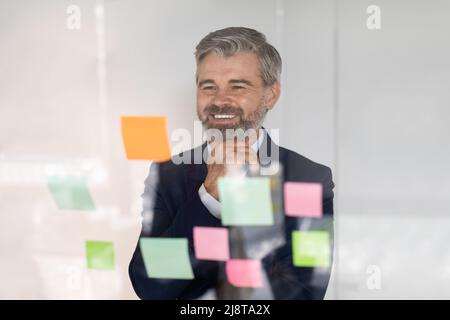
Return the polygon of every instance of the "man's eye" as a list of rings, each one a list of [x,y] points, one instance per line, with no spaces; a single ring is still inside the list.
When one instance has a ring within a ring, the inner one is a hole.
[[[243,89],[245,88],[242,86],[234,86],[232,87],[234,90]]]
[[[202,90],[212,90],[215,88],[212,86],[205,86],[207,87],[203,87]]]

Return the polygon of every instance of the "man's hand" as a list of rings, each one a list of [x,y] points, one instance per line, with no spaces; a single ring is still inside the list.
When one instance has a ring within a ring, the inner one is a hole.
[[[204,186],[207,192],[216,199],[219,200],[218,189],[218,177],[225,176],[227,168],[234,167],[240,168],[246,163],[252,165],[256,165],[258,162],[257,155],[250,145],[249,141],[240,141],[235,139],[233,140],[227,140],[223,142],[215,142],[210,144],[211,149],[211,153],[208,159],[208,173],[204,182]]]

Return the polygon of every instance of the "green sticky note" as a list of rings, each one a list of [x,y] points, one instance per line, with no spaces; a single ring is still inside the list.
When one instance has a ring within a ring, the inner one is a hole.
[[[194,278],[188,252],[188,241],[184,238],[140,238],[140,248],[147,274],[149,278],[178,279],[192,279]]]
[[[87,187],[87,177],[83,176],[50,176],[47,178],[49,189],[59,209],[76,210],[93,210],[95,209],[93,201]]]
[[[292,235],[293,253],[293,262],[294,266],[303,267],[329,267],[331,258],[330,239],[327,231],[293,231]]]
[[[86,251],[87,265],[88,269],[109,270],[114,270],[114,251],[113,242],[97,241],[88,240],[85,245],[86,247]]]
[[[249,178],[233,177],[221,177],[218,181],[219,195],[221,210],[222,225],[233,226],[244,226],[253,225],[260,226],[273,225],[274,221],[272,206],[270,186],[270,179],[266,177],[253,177]]]

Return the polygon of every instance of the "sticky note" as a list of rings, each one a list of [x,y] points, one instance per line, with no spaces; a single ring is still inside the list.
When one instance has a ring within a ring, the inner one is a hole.
[[[167,132],[166,127],[166,117],[138,116],[123,116],[121,120],[122,124],[122,136],[127,159],[134,160],[151,160],[157,162],[167,161],[171,158]]]
[[[291,216],[311,217],[318,218],[322,217],[322,185],[319,183],[288,182],[287,182],[284,185],[284,193],[285,209],[286,215]]]
[[[327,231],[293,231],[292,235],[293,253],[293,262],[294,266],[303,267],[329,267],[331,262],[331,248],[329,234]]]
[[[149,278],[178,279],[192,279],[194,278],[188,252],[188,240],[184,238],[140,238],[140,247],[146,270]]]
[[[262,266],[260,260],[241,259],[234,259],[226,261],[226,273],[228,280],[233,286],[238,287],[246,287],[259,288],[263,287],[262,272]]]
[[[112,242],[102,241],[98,241],[88,240],[85,244],[87,263],[88,269],[109,270],[114,270],[114,248]]]
[[[87,177],[83,176],[48,176],[47,181],[49,189],[57,206],[59,209],[76,210],[94,210],[95,208],[87,186]]]
[[[266,177],[220,177],[218,181],[219,195],[221,210],[221,217],[223,225],[231,226],[244,226],[253,225],[257,226],[268,225],[273,225],[274,218],[273,217],[271,196],[270,187],[270,180]]]
[[[210,260],[221,261],[225,261],[229,259],[229,236],[227,228],[199,227],[194,227],[193,231],[193,235],[195,254],[197,259]]]

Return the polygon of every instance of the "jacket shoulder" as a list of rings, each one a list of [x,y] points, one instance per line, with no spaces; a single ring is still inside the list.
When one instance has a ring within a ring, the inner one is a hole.
[[[283,169],[285,174],[286,180],[294,180],[309,182],[320,182],[326,180],[331,179],[332,173],[331,169],[327,166],[316,162],[294,151],[281,147],[280,148],[280,158],[282,158]]]

